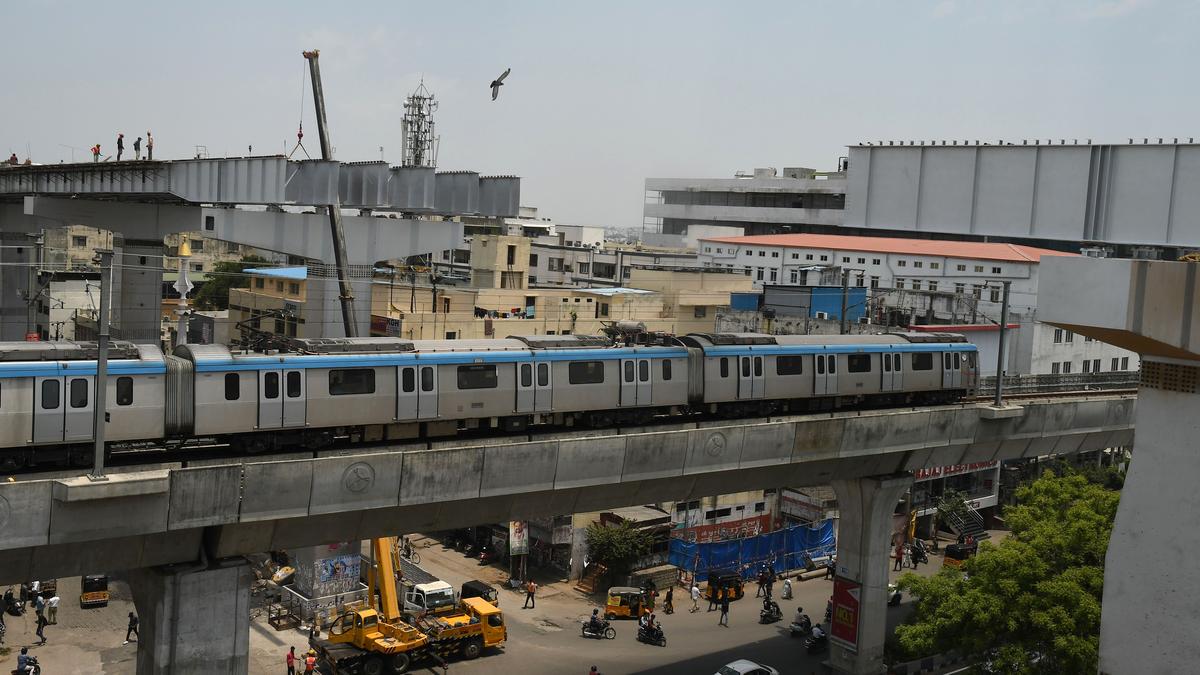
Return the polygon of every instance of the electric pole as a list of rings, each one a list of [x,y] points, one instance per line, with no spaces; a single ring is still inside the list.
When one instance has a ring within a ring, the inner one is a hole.
[[[99,314],[97,318],[98,348],[94,403],[94,459],[93,470],[88,479],[95,481],[107,480],[104,464],[105,450],[105,434],[107,418],[106,406],[107,400],[107,372],[109,325],[108,316],[113,254],[112,249],[96,249],[96,256],[92,261],[100,265],[100,301]]]
[[[848,302],[849,280],[849,270],[844,269],[842,273],[842,288],[840,322],[840,334],[844,335],[848,333],[848,323],[847,318]]]
[[[997,408],[1002,406],[1002,387],[1005,368],[1005,351],[1009,304],[1010,287],[1011,281],[1002,281],[1003,289],[1001,315],[998,342],[998,349],[995,396],[994,404]]]

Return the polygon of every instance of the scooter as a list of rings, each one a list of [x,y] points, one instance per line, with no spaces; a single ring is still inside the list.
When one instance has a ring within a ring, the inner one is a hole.
[[[820,637],[811,636],[805,640],[806,653],[810,654],[814,654],[822,652],[828,647],[828,638],[827,634],[824,634]]]
[[[666,647],[666,641],[665,634],[660,624],[656,622],[652,625],[642,626],[639,627],[636,638],[638,641],[663,647]]]
[[[760,611],[760,623],[765,624],[773,623],[782,619],[782,612],[777,602],[765,599],[763,608]]]
[[[811,619],[805,614],[798,610],[798,617],[790,624],[789,628],[791,637],[795,637],[810,636],[812,626]]]
[[[24,671],[12,670],[13,675],[41,675],[41,668],[36,657],[31,655],[27,657],[26,664],[26,668]]]
[[[615,639],[616,635],[616,631],[607,620],[602,621],[599,628],[594,628],[591,624],[590,620],[583,620],[581,627],[581,636],[586,638],[603,639]]]
[[[911,546],[911,557],[915,563],[924,564],[929,564],[928,554],[922,541],[918,539],[913,542]]]
[[[489,546],[484,546],[479,553],[479,563],[481,566],[489,564],[495,561],[495,551]]]

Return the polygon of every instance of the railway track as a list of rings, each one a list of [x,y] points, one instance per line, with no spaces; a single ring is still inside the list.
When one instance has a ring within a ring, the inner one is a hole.
[[[332,446],[321,450],[288,450],[274,453],[248,454],[223,443],[203,442],[174,447],[165,447],[148,444],[112,448],[105,467],[124,471],[141,468],[183,468],[224,463],[266,462],[287,459],[318,458],[354,452],[366,452],[386,448],[401,450],[432,449],[444,441],[482,441],[508,439],[515,443],[536,441],[550,437],[561,438],[565,435],[594,436],[622,435],[647,430],[664,430],[668,427],[693,428],[697,423],[713,421],[709,418],[683,419],[676,417],[663,417],[646,424],[624,427],[615,426],[603,429],[552,428],[541,431],[513,434],[494,429],[459,433],[452,437],[441,437],[404,442],[388,441],[365,443],[341,439]],[[1050,392],[1023,392],[1003,395],[1006,402],[1127,395],[1137,394],[1136,388],[1119,389],[1092,389]],[[37,480],[79,476],[86,469],[40,466],[4,476],[12,480]],[[817,413],[741,418],[726,422],[778,421],[807,417],[893,409],[901,411],[905,408],[862,408]],[[980,395],[947,405],[971,405],[992,403],[993,395]]]

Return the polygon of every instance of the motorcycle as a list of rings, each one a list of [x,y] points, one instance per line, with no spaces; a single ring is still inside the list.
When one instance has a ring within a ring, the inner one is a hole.
[[[581,627],[581,636],[586,638],[603,639],[615,639],[616,635],[616,631],[607,620],[601,622],[598,627],[593,627],[590,620],[583,620]]]
[[[799,613],[796,619],[789,626],[790,633],[791,637],[809,636],[811,632],[812,625],[811,620],[807,614]]]
[[[782,612],[778,604],[774,601],[766,600],[760,612],[760,623],[765,624],[773,623],[782,619]]]
[[[494,549],[488,545],[481,548],[479,555],[479,566],[487,565],[495,561],[496,557]]]
[[[913,562],[921,564],[929,564],[929,560],[926,548],[921,540],[916,539],[911,546],[910,552]]]
[[[811,636],[805,640],[806,653],[811,654],[819,653],[828,648],[828,636],[824,634],[820,637]]]
[[[888,593],[887,606],[898,606],[901,601],[901,592],[895,584],[888,584]]]
[[[666,641],[665,634],[660,624],[656,624],[639,627],[636,638],[638,641],[663,647],[666,647]]]
[[[35,656],[28,656],[26,662],[26,668],[24,671],[12,670],[13,675],[41,675],[41,668]]]

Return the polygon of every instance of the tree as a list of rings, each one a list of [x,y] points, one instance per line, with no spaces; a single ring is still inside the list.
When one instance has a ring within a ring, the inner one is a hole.
[[[643,528],[638,528],[633,521],[623,521],[618,524],[606,526],[596,523],[590,524],[585,533],[585,538],[591,559],[606,566],[610,574],[617,575],[627,574],[636,560],[650,550],[653,540],[651,533]]]
[[[221,310],[228,309],[230,288],[245,288],[249,286],[249,278],[244,275],[245,269],[268,262],[265,258],[254,255],[244,256],[240,261],[225,261],[217,263],[209,274],[208,280],[201,285],[192,299],[193,303],[200,308]]]
[[[938,533],[941,525],[956,519],[962,521],[967,516],[968,508],[965,492],[948,488],[938,499],[936,506],[936,510],[933,521],[933,528],[934,550],[938,548]]]
[[[984,542],[978,555],[964,562],[963,572],[948,567],[929,579],[907,573],[898,584],[918,599],[912,620],[895,631],[900,648],[912,657],[953,650],[989,661],[994,673],[1076,673],[1097,671],[1105,554],[1120,495],[1079,475],[1058,476],[1048,471],[1041,478],[1017,490],[1017,505],[1004,510],[1013,533],[997,546]]]

